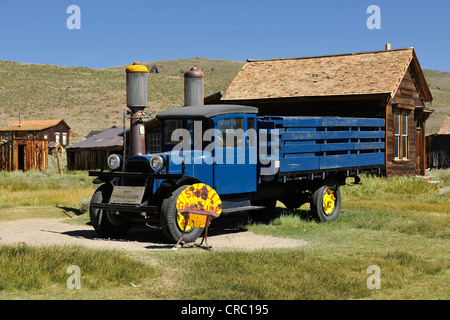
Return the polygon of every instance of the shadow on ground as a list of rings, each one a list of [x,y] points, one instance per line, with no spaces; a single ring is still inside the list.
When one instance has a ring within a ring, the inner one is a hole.
[[[225,215],[213,220],[208,230],[208,238],[221,235],[238,233],[247,231],[247,225],[254,223],[269,223],[283,214],[297,215],[302,219],[310,219],[310,211],[306,210],[290,210],[282,208],[278,208],[266,215],[264,212],[242,212]],[[103,240],[119,242],[136,242],[145,244],[149,244],[146,248],[151,249],[172,248],[174,244],[167,241],[162,232],[160,226],[156,225],[151,226],[140,223],[135,223],[130,229],[125,237],[118,239],[105,239],[100,237],[94,229],[87,229],[68,231],[61,233],[73,237],[94,240]],[[73,213],[77,214],[76,209],[73,209]],[[69,208],[61,208],[64,209],[71,209]]]

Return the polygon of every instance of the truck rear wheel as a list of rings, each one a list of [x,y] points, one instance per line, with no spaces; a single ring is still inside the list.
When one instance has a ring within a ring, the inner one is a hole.
[[[106,238],[118,238],[126,235],[131,226],[131,221],[125,220],[121,215],[117,215],[115,211],[96,209],[91,206],[90,211],[90,217],[91,223],[99,235]],[[108,203],[111,196],[112,190],[112,186],[108,184],[103,184],[96,190],[90,202],[98,204],[103,203]]]
[[[311,201],[311,209],[312,217],[316,220],[322,222],[331,221],[337,219],[340,212],[342,199],[341,195],[340,186],[335,179],[330,178],[325,180],[319,188],[312,194]]]
[[[162,231],[165,237],[171,242],[176,243],[181,238],[183,230],[181,226],[184,226],[184,218],[178,213],[176,205],[178,197],[181,193],[188,185],[183,185],[172,192],[170,196],[163,201],[161,208],[161,212],[160,219]],[[204,228],[187,226],[183,237],[183,241],[188,242],[194,242],[202,233]]]

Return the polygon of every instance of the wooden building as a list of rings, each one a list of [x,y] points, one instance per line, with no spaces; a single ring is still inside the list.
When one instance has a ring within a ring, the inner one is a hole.
[[[101,131],[80,142],[67,147],[66,149],[67,157],[67,166],[68,170],[92,170],[96,169],[107,168],[107,160],[110,154],[115,153],[123,154],[123,138],[119,135],[123,132],[123,128],[113,127],[102,131]]]
[[[92,131],[88,134],[86,139],[76,144],[70,146],[66,148],[67,156],[67,164],[68,170],[93,170],[102,168],[107,169],[107,160],[110,154],[117,153],[123,155],[123,127],[113,127],[102,131]],[[154,153],[160,151],[161,141],[161,137],[160,132],[161,128],[160,121],[155,118],[153,118],[145,122],[146,136],[146,145],[147,153]],[[127,150],[127,155],[129,155],[129,128],[126,131],[127,142],[126,146]]]
[[[38,170],[45,171],[48,167],[48,141],[44,139],[28,139],[14,138],[0,144],[0,170],[7,171],[20,170],[24,171],[33,170]]]
[[[436,134],[430,135],[426,137],[427,166],[427,167],[432,168],[443,169],[450,168],[450,115],[447,115],[440,129]]]
[[[64,147],[69,146],[71,133],[69,125],[62,119],[48,119],[46,120],[18,120],[12,125],[8,127],[0,129],[0,141],[7,141],[18,138],[23,139],[44,139],[48,141],[48,143],[56,145],[58,143]]]
[[[301,58],[288,58],[264,60],[248,60],[224,93],[220,92],[205,98],[205,104],[225,103],[255,106],[259,108],[259,115],[340,116],[385,118],[386,164],[386,176],[424,174],[426,169],[425,148],[425,122],[431,112],[430,105],[433,98],[413,48],[399,49]]]

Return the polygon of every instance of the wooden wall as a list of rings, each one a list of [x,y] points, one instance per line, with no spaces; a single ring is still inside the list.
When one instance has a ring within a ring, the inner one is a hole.
[[[408,70],[403,78],[397,91],[393,99],[387,104],[386,111],[386,176],[401,175],[406,175],[411,176],[419,174],[425,175],[426,160],[425,157],[425,123],[426,117],[420,112],[416,111],[416,106],[425,106],[419,95],[410,70]],[[395,129],[394,125],[396,112],[407,113],[408,137],[408,154],[407,159],[394,159],[394,135]],[[416,122],[419,116],[422,120],[420,132],[416,132]],[[422,136],[422,143],[417,146],[417,136]]]
[[[109,155],[114,153],[122,155],[124,149],[120,147],[111,147],[109,148],[102,148],[80,149],[66,149],[67,155],[67,166],[68,170],[92,170],[101,169],[102,161],[104,170],[108,169],[107,162]]]
[[[55,141],[55,133],[60,133],[60,144],[64,147],[70,145],[70,129],[66,126],[64,122],[61,121],[59,124],[53,127],[44,130],[39,132],[39,138],[44,138],[44,134],[48,134],[48,141],[53,142]],[[62,133],[66,133],[67,139],[67,141],[65,145],[62,144]]]
[[[14,131],[9,131],[9,139],[28,139],[28,134],[33,134],[33,139],[44,139],[44,135],[47,134],[47,139],[50,143],[55,141],[55,133],[60,133],[60,142],[62,145],[62,133],[66,133],[67,141],[64,147],[70,145],[70,129],[62,120],[60,123],[53,127],[40,131],[36,130]],[[2,131],[0,134],[0,140],[4,139],[6,132]]]
[[[14,139],[5,143],[0,146],[0,169],[5,171],[20,170],[26,171],[31,170],[38,170],[45,171],[48,167],[48,141],[43,139]]]

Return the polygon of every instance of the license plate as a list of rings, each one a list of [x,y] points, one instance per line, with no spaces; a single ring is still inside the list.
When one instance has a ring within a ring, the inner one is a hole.
[[[145,191],[145,187],[141,187],[119,186],[114,186],[114,187],[109,203],[113,204],[141,204],[143,196]]]

